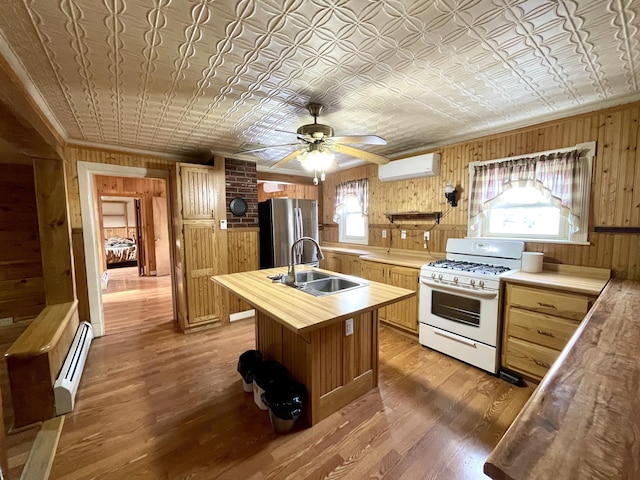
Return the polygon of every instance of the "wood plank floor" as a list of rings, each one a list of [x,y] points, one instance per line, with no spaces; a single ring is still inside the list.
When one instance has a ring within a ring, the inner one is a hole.
[[[67,416],[50,479],[99,479],[364,479],[466,479],[483,478],[483,462],[530,395],[532,388],[518,388],[474,368],[420,346],[417,342],[383,326],[380,336],[380,386],[312,428],[297,425],[287,436],[274,434],[267,413],[256,408],[251,394],[244,393],[236,370],[237,356],[254,345],[253,320],[243,320],[221,328],[187,335],[176,333],[172,322],[101,337],[93,342],[76,400],[76,410]],[[10,434],[10,472],[19,476],[20,458],[28,449],[16,444]]]
[[[102,292],[102,297],[104,310],[105,336],[142,328],[148,328],[155,325],[160,325],[173,320],[174,316],[170,275],[155,277],[157,276],[140,277],[136,266],[108,270],[109,277],[108,288]]]

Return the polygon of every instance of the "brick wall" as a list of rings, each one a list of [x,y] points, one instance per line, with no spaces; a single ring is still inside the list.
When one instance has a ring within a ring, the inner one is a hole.
[[[227,220],[228,228],[237,228],[258,227],[258,208],[257,175],[256,164],[252,162],[226,158],[225,164],[226,200]],[[234,216],[231,212],[229,205],[232,200],[238,197],[242,198],[248,203],[247,213],[243,216]]]

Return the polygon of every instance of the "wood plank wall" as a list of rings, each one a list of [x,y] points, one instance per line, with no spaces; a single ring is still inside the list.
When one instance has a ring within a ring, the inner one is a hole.
[[[527,243],[527,250],[544,252],[546,262],[609,268],[617,278],[640,280],[640,235],[628,233],[598,233],[593,230],[597,226],[640,227],[640,169],[638,154],[640,102],[616,107],[450,145],[434,150],[441,152],[441,174],[435,177],[382,183],[377,178],[377,165],[368,165],[328,174],[323,186],[323,241],[336,242],[338,237],[337,226],[332,221],[335,187],[338,183],[359,178],[369,178],[369,244],[373,246],[390,247],[410,250],[425,251],[422,239],[424,230],[431,230],[428,251],[444,252],[447,238],[466,236],[468,210],[468,163],[475,161],[482,161],[567,147],[584,142],[597,141],[591,195],[589,246],[567,245],[552,243]],[[444,214],[439,226],[430,221],[389,223],[383,212],[412,211],[440,211]],[[446,202],[443,191],[444,185],[449,181],[456,185],[459,193],[458,207],[452,209]],[[400,240],[399,227],[408,231],[407,240]],[[381,233],[382,228],[394,234],[383,239]]]
[[[227,230],[228,254],[228,273],[234,273],[259,269],[259,228],[254,227],[252,228],[236,228]],[[229,296],[229,307],[230,313],[235,313],[248,310],[252,308],[251,306],[234,295],[229,295],[225,289],[225,294]]]
[[[0,318],[13,317],[14,321],[21,321],[35,317],[45,307],[45,296],[44,281],[39,234],[38,218],[34,177],[34,170],[32,165],[3,164],[0,180],[0,189],[3,193],[0,197],[0,267]]]
[[[319,186],[300,184],[292,184],[278,183],[278,191],[266,192],[264,188],[265,183],[258,183],[258,201],[261,202],[271,198],[288,198],[307,199],[318,200]]]

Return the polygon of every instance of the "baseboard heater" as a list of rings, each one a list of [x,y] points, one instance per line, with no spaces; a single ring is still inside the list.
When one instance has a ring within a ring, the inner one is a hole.
[[[90,345],[94,337],[92,325],[87,322],[81,322],[77,330],[61,370],[54,384],[54,395],[56,411],[57,416],[73,411],[76,395]]]

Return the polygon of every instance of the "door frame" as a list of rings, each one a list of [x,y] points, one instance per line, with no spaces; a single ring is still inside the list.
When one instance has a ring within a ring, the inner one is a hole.
[[[100,244],[96,230],[96,211],[94,207],[96,196],[94,181],[94,175],[104,175],[124,177],[165,179],[166,183],[166,191],[167,211],[170,212],[170,172],[165,170],[78,161],[77,167],[83,234],[83,241],[85,253],[86,272],[90,320],[96,337],[104,335],[104,312],[101,289],[101,270],[99,248]],[[174,318],[176,322],[176,302],[173,285],[175,280],[175,274],[173,266],[173,248],[170,248],[172,293]],[[169,237],[170,245],[173,245],[172,230],[171,225],[169,225]]]

